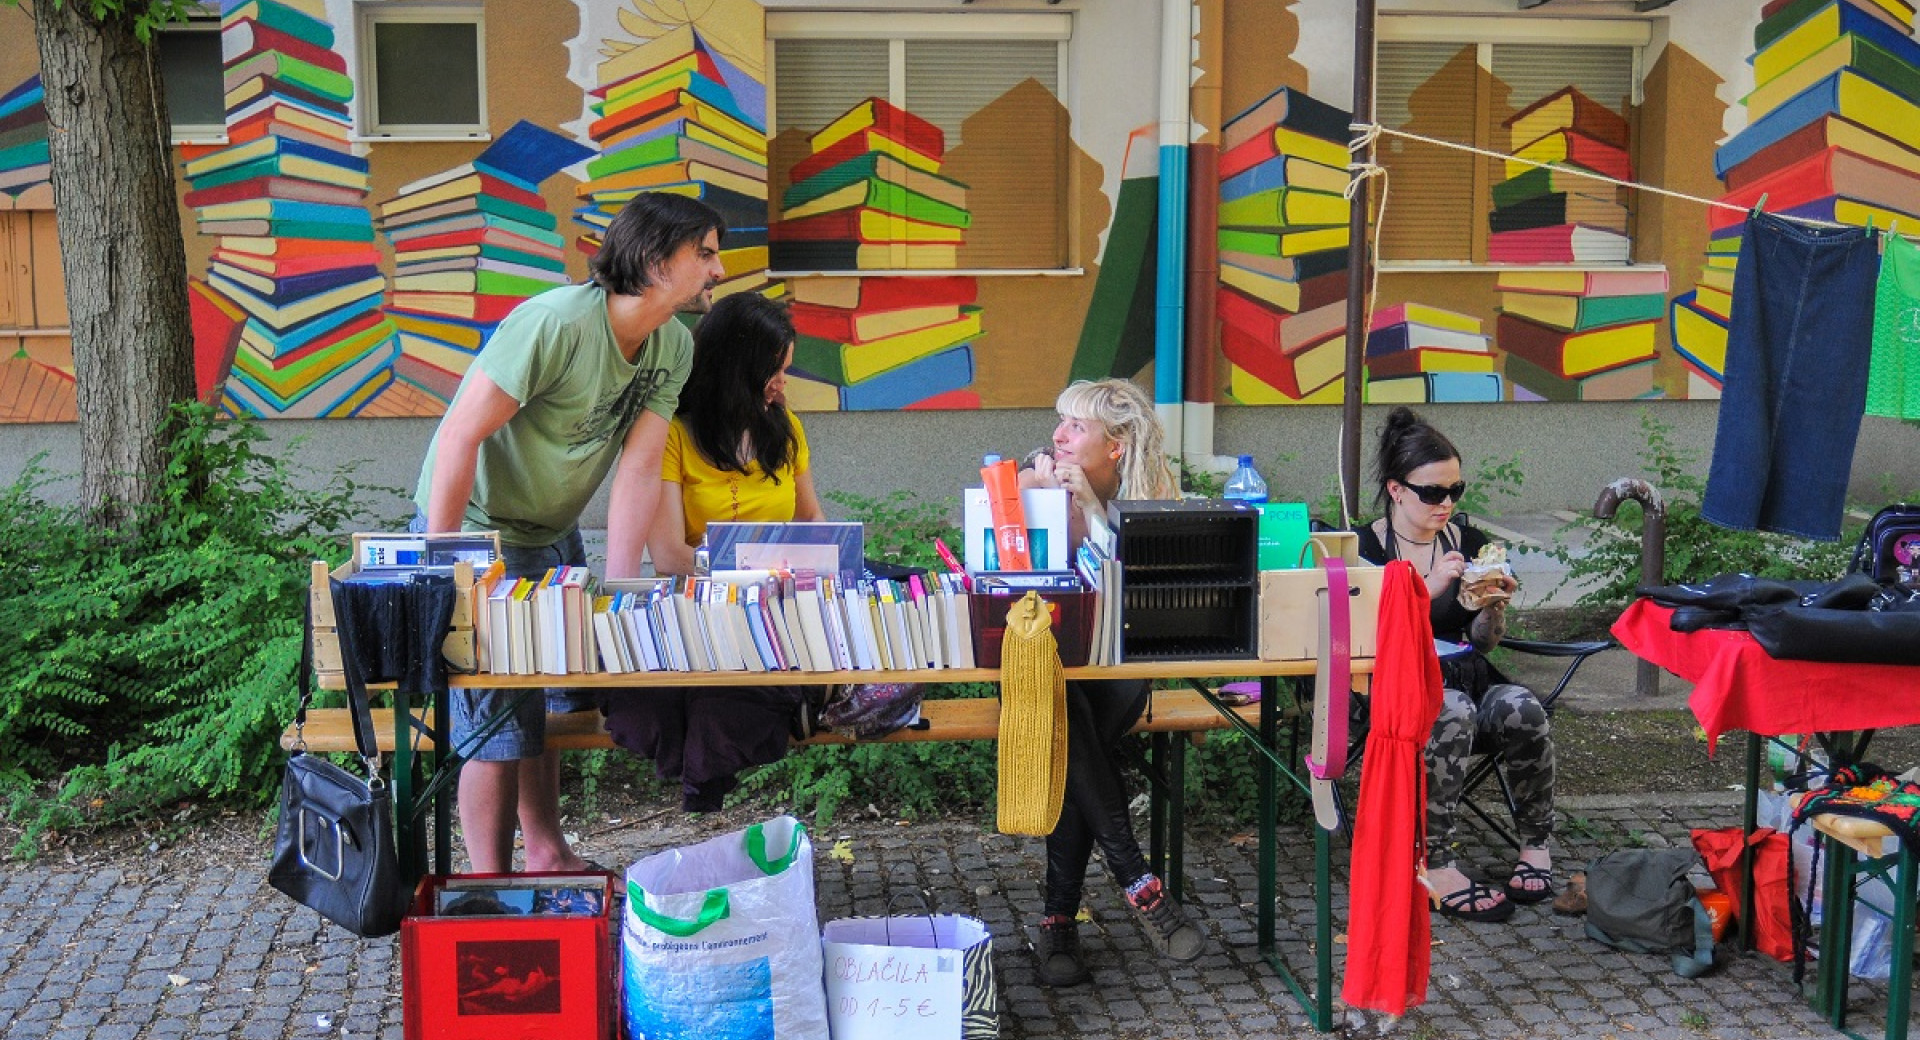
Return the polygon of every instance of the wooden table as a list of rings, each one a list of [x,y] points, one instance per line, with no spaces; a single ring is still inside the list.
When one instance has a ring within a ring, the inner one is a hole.
[[[1299,720],[1311,705],[1299,705],[1290,682],[1284,694],[1292,705],[1287,746],[1281,745],[1282,679],[1314,676],[1315,660],[1155,661],[1065,668],[1068,680],[1167,679],[1190,682],[1253,745],[1259,787],[1257,940],[1260,955],[1278,972],[1318,1030],[1333,1029],[1332,995],[1336,987],[1332,975],[1331,832],[1314,823],[1315,954],[1314,984],[1309,992],[1277,952],[1277,821],[1283,776],[1305,803],[1310,789],[1300,762]],[[648,688],[753,685],[828,685],[893,682],[952,683],[1000,681],[998,669],[969,669],[809,672],[656,672],[549,675],[455,675],[450,681],[453,688],[524,689],[528,695],[545,688],[643,691]],[[394,696],[395,746],[392,778],[402,864],[425,866],[421,813],[432,811],[436,870],[446,874],[451,868],[451,793],[462,759],[458,749],[422,756],[415,747],[414,694],[387,686]],[[1258,678],[1262,688],[1258,724],[1247,722],[1217,695],[1220,680]],[[435,695],[430,729],[434,749],[447,749],[445,693]],[[414,785],[415,765],[422,757],[433,759],[423,785]],[[1371,673],[1371,659],[1354,659],[1355,675]],[[475,744],[501,723],[496,718],[470,739]]]

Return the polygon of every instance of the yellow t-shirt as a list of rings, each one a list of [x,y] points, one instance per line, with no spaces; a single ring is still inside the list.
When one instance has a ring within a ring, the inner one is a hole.
[[[746,474],[718,469],[703,456],[693,442],[681,419],[675,418],[671,423],[664,450],[662,480],[681,484],[686,539],[689,546],[698,546],[710,521],[789,522],[796,513],[796,475],[809,471],[810,453],[804,429],[796,414],[789,413],[795,440],[794,458],[790,466],[778,472],[779,484],[765,477],[756,461],[748,460]]]

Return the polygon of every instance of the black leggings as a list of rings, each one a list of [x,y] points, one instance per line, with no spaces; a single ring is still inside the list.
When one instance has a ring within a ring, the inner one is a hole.
[[[1068,759],[1064,801],[1059,821],[1047,840],[1045,914],[1075,915],[1080,907],[1085,876],[1093,847],[1098,843],[1109,871],[1124,889],[1149,873],[1145,858],[1132,829],[1128,801],[1116,746],[1141,716],[1150,694],[1150,684],[1143,680],[1070,681],[1067,685]]]

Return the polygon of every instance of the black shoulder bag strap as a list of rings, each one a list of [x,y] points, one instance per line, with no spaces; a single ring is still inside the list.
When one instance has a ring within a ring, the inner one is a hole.
[[[336,618],[335,631],[340,644],[346,698],[354,734],[356,749],[368,771],[369,785],[377,789],[384,783],[380,774],[380,758],[366,686],[365,665],[360,655],[355,626],[348,621],[353,615],[351,610],[342,610],[345,586],[337,580],[330,583]],[[306,702],[303,696],[302,716]]]

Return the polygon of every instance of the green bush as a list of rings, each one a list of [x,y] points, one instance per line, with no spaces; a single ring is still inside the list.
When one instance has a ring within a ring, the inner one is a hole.
[[[54,480],[36,458],[0,496],[0,658],[11,665],[0,679],[0,808],[25,830],[14,851],[29,856],[47,830],[140,817],[190,797],[262,804],[276,790],[277,734],[293,711],[309,561],[342,557],[334,534],[351,524],[363,489],[342,466],[316,491],[297,486],[299,468],[260,449],[266,435],[251,420],[222,421],[205,405],[180,405],[158,502],[119,531],[94,528],[78,508],[49,504],[41,494]]]
[[[1864,522],[1849,517],[1839,541],[1819,542],[1776,534],[1731,530],[1708,523],[1699,512],[1706,482],[1694,469],[1699,455],[1678,442],[1671,427],[1643,410],[1640,422],[1648,444],[1640,456],[1645,476],[1661,494],[1665,505],[1665,583],[1705,580],[1719,573],[1743,573],[1777,579],[1833,579],[1843,574]],[[1582,516],[1563,527],[1550,554],[1568,568],[1563,584],[1593,585],[1578,598],[1578,605],[1616,607],[1631,601],[1639,583],[1643,509],[1637,501],[1622,502],[1611,521]],[[1583,549],[1569,546],[1567,536],[1576,531],[1586,535]]]

